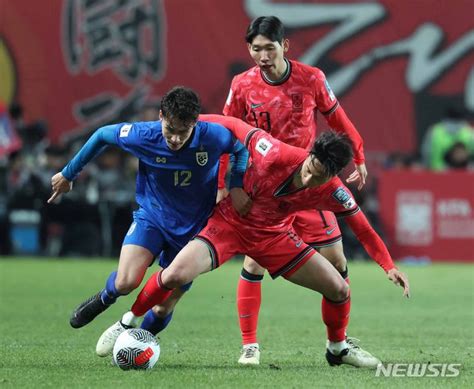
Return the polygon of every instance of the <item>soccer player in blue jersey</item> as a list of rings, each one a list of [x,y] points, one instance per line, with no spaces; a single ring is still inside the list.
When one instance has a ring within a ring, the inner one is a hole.
[[[114,303],[118,297],[129,293],[140,285],[147,269],[158,255],[160,267],[166,268],[187,242],[203,228],[215,204],[219,158],[226,153],[231,153],[235,156],[230,187],[241,187],[243,174],[247,164],[248,152],[242,144],[235,140],[230,132],[219,124],[198,121],[200,106],[198,97],[192,90],[182,87],[175,87],[164,96],[161,103],[160,121],[116,124],[99,128],[63,170],[52,177],[52,195],[48,202],[53,202],[58,196],[71,190],[73,181],[89,161],[96,156],[108,145],[113,145],[129,152],[139,159],[139,168],[136,187],[136,198],[139,208],[133,215],[133,222],[124,239],[117,270],[110,274],[103,290],[86,300],[76,308],[70,320],[71,326],[75,328],[83,327]],[[192,284],[177,289],[166,303],[149,311],[144,319],[142,327],[155,334],[164,329],[171,319],[175,305]],[[101,354],[100,346],[96,353]]]

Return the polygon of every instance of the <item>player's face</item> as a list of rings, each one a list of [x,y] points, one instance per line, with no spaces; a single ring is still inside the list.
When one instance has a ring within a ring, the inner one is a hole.
[[[196,122],[183,122],[178,119],[169,118],[165,118],[160,111],[160,117],[162,121],[162,132],[168,146],[171,150],[176,151],[182,148],[183,146],[188,140],[192,134]]]
[[[253,40],[251,44],[248,44],[248,49],[251,56],[255,62],[269,79],[277,79],[282,76],[286,69],[286,64],[284,60],[284,56],[289,46],[289,42],[286,38],[283,42],[272,41],[268,38],[262,35],[257,35]]]
[[[321,185],[327,181],[332,178],[327,173],[324,166],[318,159],[311,155],[309,155],[304,162],[301,171],[301,180],[303,185],[307,187],[312,187]]]

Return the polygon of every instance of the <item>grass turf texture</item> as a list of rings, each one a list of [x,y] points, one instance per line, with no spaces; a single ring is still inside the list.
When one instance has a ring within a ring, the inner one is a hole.
[[[109,260],[77,260],[2,259],[0,265],[0,387],[24,388],[28,387],[169,388],[212,387],[292,387],[296,388],[335,387],[468,387],[474,382],[473,364],[473,291],[474,267],[470,265],[437,265],[401,268],[409,274],[412,287],[412,299],[402,299],[402,289],[392,285],[374,263],[352,263],[349,268],[352,288],[352,311],[349,335],[362,339],[362,346],[386,362],[405,363],[462,363],[461,374],[455,378],[423,378],[375,377],[374,371],[358,369],[347,366],[329,367],[324,358],[325,330],[320,313],[320,296],[282,280],[272,281],[266,275],[263,285],[263,300],[259,329],[259,338],[262,349],[261,365],[257,367],[242,367],[237,364],[240,343],[235,304],[235,289],[241,265],[238,261],[228,263],[219,270],[198,279],[189,293],[181,302],[169,327],[161,336],[162,354],[157,366],[151,372],[123,371],[111,365],[109,358],[100,358],[95,355],[95,344],[102,331],[121,317],[130,305],[136,293],[124,298],[86,327],[74,331],[68,323],[70,313],[77,304],[99,290],[115,263]]]

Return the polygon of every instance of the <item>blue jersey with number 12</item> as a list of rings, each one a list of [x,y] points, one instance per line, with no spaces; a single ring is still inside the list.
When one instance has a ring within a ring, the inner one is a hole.
[[[215,199],[217,191],[217,176],[220,156],[225,153],[232,153],[234,149],[234,141],[230,132],[221,125],[198,121],[189,141],[178,152],[169,149],[163,136],[161,122],[138,122],[140,123],[116,125],[116,140],[118,146],[136,156],[139,160],[139,170],[137,178],[136,197],[137,202],[145,213],[148,220],[162,229],[174,241],[179,240],[180,236],[189,238],[190,234],[196,234],[205,224],[215,204]]]

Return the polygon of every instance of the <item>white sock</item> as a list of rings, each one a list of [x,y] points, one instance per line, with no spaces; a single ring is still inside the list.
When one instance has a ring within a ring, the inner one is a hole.
[[[122,324],[133,327],[137,327],[140,318],[136,316],[130,311],[124,314],[121,321],[122,323]]]
[[[259,344],[257,343],[248,343],[250,344],[245,344],[244,343],[243,348],[256,347],[258,350],[259,348]]]
[[[331,353],[335,355],[338,355],[345,349],[349,347],[344,339],[343,341],[337,342],[328,341],[328,348]]]

